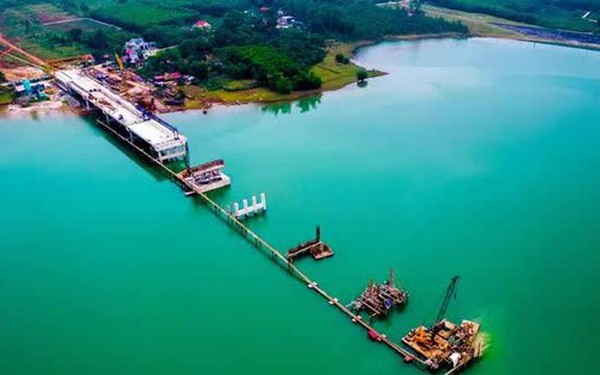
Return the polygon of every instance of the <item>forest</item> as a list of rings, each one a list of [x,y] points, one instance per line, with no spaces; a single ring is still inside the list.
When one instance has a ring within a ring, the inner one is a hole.
[[[156,26],[141,34],[149,40],[157,40],[164,44],[178,40],[178,46],[148,60],[140,72],[148,77],[166,71],[177,71],[197,77],[206,87],[217,88],[231,80],[252,80],[276,92],[287,93],[291,91],[316,89],[320,87],[321,79],[309,70],[324,58],[326,41],[332,39],[348,41],[365,40],[377,40],[389,35],[453,32],[466,34],[468,31],[464,25],[428,17],[421,13],[409,16],[404,9],[389,9],[378,7],[369,2],[353,1],[343,3],[330,0],[312,0],[302,1],[285,0],[272,3],[268,10],[256,11],[260,4],[251,4],[249,9],[226,9],[222,7],[210,7],[211,15],[220,17],[210,32],[200,31],[182,33],[171,35],[173,31],[163,26]],[[302,21],[300,26],[282,29],[277,28],[277,12],[282,10]]]
[[[393,9],[377,6],[373,0],[177,0],[170,1],[148,0],[47,0],[43,2],[32,0],[0,0],[5,32],[29,42],[36,52],[43,56],[55,54],[60,50],[62,55],[90,52],[97,56],[122,52],[123,41],[134,36],[157,42],[159,47],[172,47],[147,60],[139,72],[148,77],[175,70],[193,76],[206,87],[220,87],[230,80],[250,80],[281,93],[319,88],[321,79],[311,72],[310,68],[324,59],[327,41],[336,40],[348,42],[369,40],[374,41],[393,35],[446,33],[467,34],[468,30],[463,24],[429,17],[417,10],[409,13],[406,9]],[[47,22],[64,17],[86,17],[113,25],[109,27],[78,24],[70,29],[58,25],[46,26]],[[282,28],[277,21],[282,14],[294,17],[293,23]],[[203,31],[191,26],[200,19],[208,21],[211,26]]]

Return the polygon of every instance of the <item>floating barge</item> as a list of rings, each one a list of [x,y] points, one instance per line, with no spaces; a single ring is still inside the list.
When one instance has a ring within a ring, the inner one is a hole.
[[[481,324],[464,319],[459,326],[444,318],[447,309],[451,299],[455,297],[459,277],[454,275],[448,287],[435,323],[431,328],[420,326],[412,330],[402,339],[402,343],[412,350],[414,357],[405,357],[405,360],[417,359],[433,371],[443,367],[448,369],[446,375],[453,373],[464,367],[482,355],[484,348],[482,348],[483,340],[478,336]]]
[[[329,257],[333,256],[334,252],[329,246],[321,240],[320,226],[317,226],[315,239],[305,242],[287,251],[286,257],[289,262],[293,263],[295,259],[309,254],[316,260],[320,260]]]
[[[445,319],[435,324],[431,329],[421,326],[410,331],[401,341],[423,359],[425,364],[432,370],[436,370],[441,367],[448,368],[448,374],[466,366],[473,360],[480,357],[483,349],[482,344],[476,338],[480,328],[480,324],[467,320],[463,320],[461,324],[457,325]]]
[[[231,185],[231,179],[221,171],[225,165],[223,159],[219,159],[213,161],[188,168],[177,174],[178,178],[193,187],[193,189],[186,192],[186,196],[190,196],[199,193],[205,193]]]
[[[409,293],[395,286],[395,278],[393,269],[390,269],[389,279],[379,284],[375,284],[371,280],[364,291],[353,301],[347,306],[357,313],[367,312],[371,318],[382,316],[386,316],[395,307],[401,307],[407,302]]]

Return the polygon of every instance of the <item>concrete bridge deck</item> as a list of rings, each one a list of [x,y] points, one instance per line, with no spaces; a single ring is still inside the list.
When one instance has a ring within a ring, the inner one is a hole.
[[[171,160],[187,158],[187,139],[179,133],[177,129],[144,109],[126,100],[106,87],[100,82],[89,76],[81,69],[60,70],[55,73],[56,82],[66,91],[75,94],[83,101],[88,109],[93,107],[101,111],[104,115],[107,123],[120,125],[129,132],[132,142],[139,141],[146,143],[155,152],[154,156],[162,162]]]

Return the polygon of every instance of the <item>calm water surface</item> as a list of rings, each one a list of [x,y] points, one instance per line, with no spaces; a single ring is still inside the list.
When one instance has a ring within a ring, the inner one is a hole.
[[[600,154],[600,53],[507,41],[474,39],[466,41],[444,40],[384,44],[362,50],[357,57],[362,64],[388,71],[390,75],[370,81],[366,88],[354,87],[290,105],[237,107],[214,110],[206,116],[196,112],[167,115],[189,138],[194,163],[224,157],[234,184],[230,190],[213,195],[223,205],[265,191],[271,201],[268,215],[249,224],[281,250],[312,236],[314,224],[322,224],[324,238],[337,250],[334,258],[318,263],[306,258],[297,264],[335,296],[349,302],[370,278],[382,279],[391,266],[411,294],[409,307],[376,326],[398,338],[413,326],[433,320],[450,276],[461,275],[460,289],[447,314],[452,319],[470,318],[481,321],[493,344],[484,360],[469,368],[468,374],[595,374],[600,321]],[[0,374],[419,374],[386,348],[370,342],[364,333],[236,235],[195,200],[185,198],[175,186],[126,151],[86,119],[56,113],[37,118],[3,117],[0,129]]]

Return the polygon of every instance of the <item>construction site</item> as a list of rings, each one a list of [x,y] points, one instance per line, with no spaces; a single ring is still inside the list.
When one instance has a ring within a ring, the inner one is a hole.
[[[158,80],[149,81],[134,72],[131,68],[127,68],[118,54],[114,54],[114,59],[106,58],[102,63],[97,63],[92,55],[82,55],[45,61],[30,54],[5,39],[0,39],[0,43],[6,47],[0,51],[0,58],[6,57],[15,62],[11,65],[3,66],[7,82],[4,86],[13,91],[15,104],[25,107],[40,101],[52,101],[59,102],[63,100],[61,92],[55,90],[52,83],[54,72],[75,67],[82,70],[88,76],[95,79],[105,87],[118,94],[123,98],[153,112],[164,113],[179,110],[183,108],[185,101],[179,89],[179,85],[183,77],[165,74]]]
[[[118,70],[107,66],[89,65],[85,61],[69,62],[69,67],[59,69],[44,65],[60,92],[78,104],[80,108],[94,115],[99,126],[146,160],[167,176],[181,188],[186,196],[194,196],[202,202],[221,219],[255,247],[269,255],[275,262],[299,280],[334,309],[342,313],[352,323],[364,329],[371,340],[384,345],[397,354],[407,363],[414,364],[423,369],[434,371],[444,369],[447,375],[463,369],[480,357],[487,347],[478,337],[480,324],[465,319],[458,325],[445,318],[449,303],[455,297],[458,277],[453,278],[447,290],[435,323],[430,328],[418,326],[399,340],[391,339],[388,334],[378,331],[371,323],[372,318],[384,318],[395,310],[399,312],[407,305],[409,292],[398,287],[394,271],[390,270],[387,280],[379,283],[369,281],[365,289],[347,306],[323,288],[296,265],[298,258],[311,255],[317,261],[334,255],[332,248],[321,239],[321,229],[317,225],[315,238],[304,242],[282,253],[243,223],[241,219],[250,217],[249,212],[226,209],[209,196],[208,192],[229,187],[232,180],[222,172],[226,162],[222,158],[191,167],[187,139],[178,129],[153,113],[162,105],[155,97],[153,88],[126,69],[117,57]],[[244,205],[246,211],[252,207],[266,212],[266,201],[263,194],[259,204],[254,196],[252,206]],[[183,168],[173,168],[174,162],[183,163]]]

